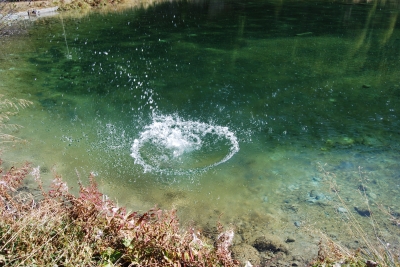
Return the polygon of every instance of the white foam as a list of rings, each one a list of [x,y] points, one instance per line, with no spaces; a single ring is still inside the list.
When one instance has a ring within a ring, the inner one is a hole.
[[[145,127],[143,132],[141,132],[139,137],[135,139],[131,148],[131,155],[134,159],[135,164],[141,165],[145,172],[154,172],[166,174],[181,175],[207,170],[229,160],[239,149],[239,145],[235,134],[228,129],[228,127],[217,126],[205,123],[194,121],[186,121],[182,120],[177,116],[165,116],[153,115],[153,122]],[[205,149],[207,152],[207,146],[212,145],[204,141],[206,135],[212,135],[214,140],[226,140],[230,147],[228,153],[220,160],[204,167],[183,168],[180,164],[185,161],[185,157],[190,157],[190,153]],[[145,150],[146,145],[155,147],[156,149]]]

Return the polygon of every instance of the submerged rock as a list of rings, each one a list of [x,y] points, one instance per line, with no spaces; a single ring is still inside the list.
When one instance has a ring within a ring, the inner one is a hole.
[[[366,185],[362,184],[361,183],[358,187],[358,190],[362,191],[360,192],[364,192],[368,191],[368,187]]]
[[[253,247],[247,244],[243,243],[238,245],[234,245],[231,249],[233,258],[237,260],[241,263],[241,266],[245,266],[249,261],[253,266],[259,266],[261,261],[260,258],[259,252]]]
[[[313,182],[320,182],[322,179],[321,178],[317,176],[313,176],[312,179]]]
[[[342,161],[337,167],[337,169],[342,170],[351,170],[355,168],[353,167],[355,167],[353,163],[348,161]]]
[[[286,255],[288,252],[288,248],[284,241],[279,238],[278,236],[270,235],[265,235],[257,237],[253,243],[253,247],[254,247],[260,252],[271,251],[275,253],[278,252],[284,252]]]
[[[338,142],[341,145],[346,146],[350,146],[354,144],[355,142],[356,141],[352,138],[348,137],[343,137],[339,139]]]
[[[291,243],[295,242],[295,238],[291,237],[287,237],[286,241],[284,242],[289,243]]]
[[[377,197],[378,196],[374,193],[369,191],[368,193],[367,191],[367,196],[370,197],[370,198],[375,200]]]
[[[376,137],[372,136],[364,136],[362,142],[362,144],[368,146],[372,147],[376,147],[383,146],[384,143]]]
[[[315,190],[312,190],[310,193],[310,197],[317,199],[315,200],[320,200],[325,198],[325,195],[322,193]]]
[[[306,199],[307,202],[311,204],[314,203],[318,203],[316,204],[322,205],[324,206],[329,204],[329,200],[332,199],[328,196],[327,196],[321,192],[314,190],[312,190],[309,194],[307,198]]]
[[[370,217],[371,215],[371,211],[367,208],[356,207],[354,208],[358,214],[364,217]]]
[[[337,147],[335,146],[344,147],[350,147],[357,143],[361,143],[362,141],[362,139],[360,139],[360,140],[345,136],[337,138],[329,139],[328,138],[325,142],[325,150],[327,150],[330,148]]]
[[[300,186],[296,184],[292,184],[288,186],[288,189],[291,191],[297,190],[301,187]]]
[[[338,207],[337,210],[339,213],[347,213],[348,212],[347,209],[346,209],[342,207]]]

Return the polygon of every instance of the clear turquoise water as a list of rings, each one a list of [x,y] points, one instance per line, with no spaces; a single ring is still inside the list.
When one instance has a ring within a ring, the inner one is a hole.
[[[144,210],[157,205],[163,208],[177,208],[185,222],[193,221],[201,227],[218,219],[236,226],[243,239],[257,231],[270,231],[282,235],[299,235],[295,221],[321,228],[347,244],[354,242],[343,230],[337,209],[341,204],[324,181],[318,166],[326,163],[326,170],[334,172],[342,195],[355,215],[359,216],[352,208],[362,206],[365,199],[358,189],[361,182],[368,185],[370,200],[400,212],[399,187],[399,171],[400,37],[397,7],[374,1],[367,5],[345,5],[337,2],[313,1],[305,2],[243,1],[206,3],[177,2],[162,4],[147,9],[127,10],[103,14],[94,12],[81,18],[63,17],[65,33],[59,16],[38,20],[25,37],[15,37],[3,43],[0,89],[7,95],[31,100],[35,105],[20,112],[12,121],[25,126],[14,135],[29,140],[27,144],[8,149],[5,153],[10,160],[26,159],[41,167],[43,177],[50,180],[52,169],[75,187],[79,176],[82,180],[91,172],[96,173],[102,190],[120,203],[134,209]],[[387,234],[397,230],[388,221],[389,215],[380,218],[386,232],[381,235],[397,244],[399,236]],[[318,199],[314,197],[313,190],[324,195]],[[369,224],[369,219],[360,216],[361,223]]]

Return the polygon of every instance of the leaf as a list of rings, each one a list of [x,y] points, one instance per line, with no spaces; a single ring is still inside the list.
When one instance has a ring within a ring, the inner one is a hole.
[[[148,213],[144,213],[139,219],[136,223],[135,226],[136,226],[140,225],[143,220],[148,216]]]
[[[184,260],[189,261],[190,259],[189,253],[188,252],[184,252]]]
[[[101,253],[102,258],[108,262],[110,263],[115,262],[119,259],[121,258],[122,254],[121,252],[110,247],[109,246],[106,250]],[[113,266],[115,265],[110,265]]]
[[[102,264],[101,267],[114,267],[115,265],[113,263],[109,262]]]
[[[128,248],[131,246],[132,239],[125,238],[123,241],[123,245]]]

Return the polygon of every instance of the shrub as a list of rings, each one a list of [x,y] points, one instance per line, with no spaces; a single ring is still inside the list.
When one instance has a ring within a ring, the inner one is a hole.
[[[119,4],[123,3],[123,0],[75,0],[67,1],[61,0],[61,4],[59,9],[63,11],[78,9],[82,9],[97,8],[106,7],[104,6]]]
[[[78,196],[71,194],[66,183],[58,176],[54,179],[49,190],[44,190],[41,183],[39,167],[33,168],[27,163],[18,168],[13,167],[0,178],[0,265],[15,266],[169,266],[235,266],[239,264],[231,258],[229,248],[233,235],[232,231],[222,231],[213,245],[208,244],[192,229],[187,231],[180,228],[175,211],[165,211],[155,208],[143,214],[135,212],[128,212],[124,207],[119,207],[99,191],[92,173],[89,177],[89,185],[85,186],[79,182],[80,190]],[[23,181],[31,172],[38,185],[39,194],[35,196],[23,186]]]

